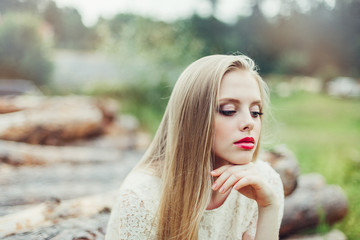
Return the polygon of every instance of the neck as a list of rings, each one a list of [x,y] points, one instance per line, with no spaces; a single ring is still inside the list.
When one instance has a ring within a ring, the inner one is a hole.
[[[214,166],[213,165],[213,170],[225,165],[229,164],[229,162],[221,158],[217,157],[215,157]]]

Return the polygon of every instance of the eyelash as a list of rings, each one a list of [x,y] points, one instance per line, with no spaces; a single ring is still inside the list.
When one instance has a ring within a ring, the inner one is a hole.
[[[232,116],[237,112],[233,110],[228,111],[219,109],[218,112],[223,115],[226,116]],[[262,112],[254,111],[249,112],[252,114],[250,115],[254,118],[258,118],[256,117],[260,116],[264,114]]]

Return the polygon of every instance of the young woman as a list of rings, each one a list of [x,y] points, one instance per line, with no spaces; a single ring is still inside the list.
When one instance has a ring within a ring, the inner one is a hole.
[[[187,239],[278,239],[279,228],[283,212],[283,187],[278,174],[266,163],[257,159],[261,135],[263,118],[269,104],[267,86],[256,71],[254,62],[246,56],[213,55],[199,59],[186,68],[175,85],[162,121],[152,143],[139,164],[128,176],[121,187],[118,201],[112,211],[106,235],[106,240],[123,239],[159,239],[163,240],[174,239],[182,240]]]

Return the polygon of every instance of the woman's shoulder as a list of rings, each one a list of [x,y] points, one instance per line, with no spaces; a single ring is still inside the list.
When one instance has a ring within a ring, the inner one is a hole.
[[[160,183],[160,178],[150,171],[145,169],[138,169],[131,171],[125,179],[124,182],[123,186],[126,184],[131,184],[132,186],[137,185],[157,183]]]
[[[138,196],[142,198],[150,197],[154,198],[154,195],[158,195],[160,192],[160,186],[161,182],[160,178],[156,176],[149,171],[141,169],[137,169],[139,170],[134,170],[128,174],[128,175],[123,182],[120,188],[120,195],[131,192]]]
[[[275,179],[280,180],[280,175],[273,169],[269,163],[261,159],[259,159],[254,162],[254,163],[257,167],[257,168],[264,177],[268,179]]]
[[[126,178],[120,188],[117,201],[113,207],[107,228],[106,239],[147,239],[152,233],[152,226],[155,216],[159,198],[160,180],[159,178],[144,171],[140,171],[136,170],[131,172]]]

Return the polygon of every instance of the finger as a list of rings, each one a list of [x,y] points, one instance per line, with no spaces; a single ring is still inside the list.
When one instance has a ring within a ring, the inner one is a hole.
[[[226,165],[225,165],[213,170],[212,172],[211,170],[211,175],[216,177],[217,176],[221,175],[222,173],[226,171],[226,170],[232,166],[233,165],[228,165],[230,164]]]
[[[217,178],[212,187],[212,188],[214,191],[218,190],[229,177],[230,177],[231,173],[228,171],[223,172],[218,178]]]
[[[249,177],[245,177],[236,183],[235,183],[233,188],[237,190],[242,194],[247,197],[253,199],[257,202],[259,206],[265,207],[277,201],[277,197],[276,196],[267,183],[256,177],[248,176]]]
[[[238,181],[238,182],[234,184],[233,188],[236,190],[239,190],[244,187],[249,185],[253,185],[255,184],[254,182],[254,178],[250,176],[246,176],[242,178]]]
[[[233,175],[231,175],[223,184],[220,188],[219,192],[221,193],[225,193],[226,192],[231,188],[235,185],[234,184],[238,182],[239,180],[239,178],[237,176]]]

